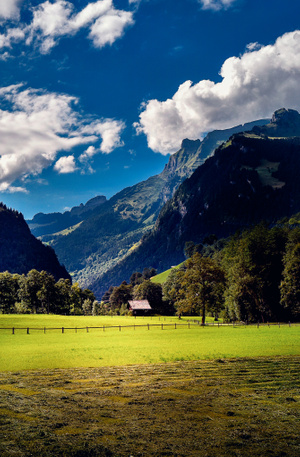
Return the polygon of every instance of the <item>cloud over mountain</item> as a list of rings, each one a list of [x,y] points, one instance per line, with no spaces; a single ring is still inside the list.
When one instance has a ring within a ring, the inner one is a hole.
[[[300,72],[300,31],[294,31],[279,37],[274,44],[261,47],[250,45],[245,53],[238,57],[230,57],[223,64],[220,73],[222,80],[218,83],[208,80],[202,80],[195,84],[190,81],[186,81],[180,85],[173,97],[164,101],[150,100],[142,105],[139,123],[134,124],[138,132],[146,135],[150,149],[163,154],[174,153],[179,147],[183,138],[202,138],[204,133],[216,129],[224,129],[236,124],[247,122],[255,118],[268,117],[279,107],[284,106],[300,109],[300,94],[299,90]]]
[[[61,38],[73,36],[83,29],[87,30],[89,38],[95,47],[99,48],[112,44],[123,35],[126,28],[134,24],[133,15],[133,11],[127,11],[116,9],[113,4],[113,0],[100,0],[89,4],[79,12],[75,10],[74,4],[65,0],[58,0],[51,2],[47,0],[34,7],[30,10],[32,14],[31,22],[27,23],[20,23],[14,27],[7,26],[4,33],[0,34],[0,48],[10,48],[16,43],[22,43],[28,46],[33,45],[39,49],[41,53],[47,54],[55,46],[56,46]],[[17,16],[18,12],[17,4],[21,2],[14,1],[11,5],[7,0],[0,8],[0,16]]]
[[[25,188],[11,186],[16,180],[39,174],[45,168],[51,165],[56,159],[58,152],[72,150],[75,146],[102,143],[99,147],[101,151],[108,153],[121,144],[120,136],[125,126],[123,122],[109,119],[96,119],[80,114],[77,109],[78,99],[64,94],[52,93],[26,88],[19,84],[0,89],[0,191],[21,191]],[[68,156],[60,159],[56,168],[59,173],[74,172],[76,168],[73,156]]]

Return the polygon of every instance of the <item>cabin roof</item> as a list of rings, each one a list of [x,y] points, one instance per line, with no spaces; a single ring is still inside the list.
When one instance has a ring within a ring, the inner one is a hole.
[[[148,301],[149,300],[130,300],[129,303],[131,309],[134,310],[150,310],[152,309]]]

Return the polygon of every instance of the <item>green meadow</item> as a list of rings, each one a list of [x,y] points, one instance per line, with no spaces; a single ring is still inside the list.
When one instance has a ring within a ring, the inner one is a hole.
[[[179,457],[244,457],[279,456],[298,457],[300,446],[298,432],[300,414],[299,371],[300,325],[238,326],[217,324],[204,327],[185,318],[163,317],[138,317],[23,315],[0,315],[0,453],[1,457],[148,457],[174,456]]]
[[[300,341],[300,327],[295,325],[247,326],[217,325],[202,327],[191,321],[189,327],[187,318],[179,320],[171,317],[141,317],[103,316],[87,317],[83,316],[3,315],[0,319],[0,342],[1,346],[0,371],[14,371],[34,369],[117,366],[184,361],[286,355],[299,355]],[[12,335],[12,326],[15,330]],[[28,335],[27,326],[30,330]]]

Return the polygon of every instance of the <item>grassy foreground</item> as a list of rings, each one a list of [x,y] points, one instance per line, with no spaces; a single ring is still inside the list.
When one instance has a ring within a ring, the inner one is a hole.
[[[220,327],[174,326],[180,322],[175,318],[75,317],[47,316],[0,316],[0,327],[24,327],[12,334],[11,330],[0,330],[0,457],[146,457],[150,456],[201,457],[298,457],[300,450],[298,430],[300,415],[299,368],[300,326]],[[86,332],[86,326],[104,326],[106,331],[91,328]],[[148,323],[160,325],[156,327],[137,327]],[[136,329],[131,328],[117,327],[136,324]],[[74,330],[66,330],[67,327],[77,327],[77,334]],[[27,335],[26,326],[32,330]]]
[[[91,457],[106,456],[123,457],[162,456],[225,457],[229,456],[256,457],[298,457],[300,453],[299,434],[299,357],[263,357],[252,359],[220,359],[212,361],[184,362],[118,367],[84,368],[0,373],[0,456],[5,457]]]
[[[196,325],[178,327],[180,321],[169,318],[158,320],[158,318],[139,319],[120,317],[109,318],[44,316],[0,316],[0,327],[32,327],[28,335],[25,330],[16,330],[14,335],[10,330],[0,330],[0,371],[13,371],[31,369],[44,369],[86,367],[114,366],[211,359],[242,357],[252,357],[286,355],[299,355],[300,341],[300,326],[259,326],[245,326],[203,327]],[[117,327],[103,330],[90,328],[86,332],[86,326],[101,326],[104,321],[106,326],[113,324]],[[47,330],[45,334],[41,328],[45,327],[57,327],[57,330]],[[122,327],[120,332],[119,325],[132,325],[136,323],[136,328]],[[148,322],[158,325],[149,329],[145,326]],[[167,324],[172,322],[172,327],[165,326],[161,330],[161,323]],[[65,328],[78,326],[77,332]],[[64,334],[60,328],[65,327]],[[174,322],[178,322],[175,330]]]

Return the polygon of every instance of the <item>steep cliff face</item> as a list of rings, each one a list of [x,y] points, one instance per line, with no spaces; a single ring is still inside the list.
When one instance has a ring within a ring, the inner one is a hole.
[[[29,228],[24,219],[22,214],[16,211],[9,209],[4,205],[0,203],[0,271],[8,271],[11,273],[25,274],[32,269],[40,271],[44,270],[52,274],[56,280],[63,278],[70,278],[65,268],[59,264],[58,260],[54,251],[51,247],[45,246],[31,234]]]

